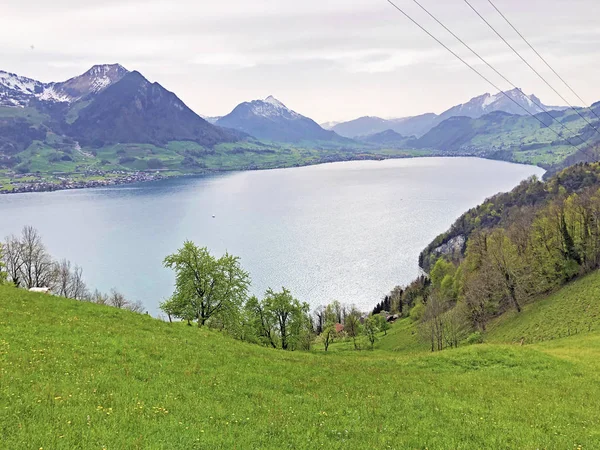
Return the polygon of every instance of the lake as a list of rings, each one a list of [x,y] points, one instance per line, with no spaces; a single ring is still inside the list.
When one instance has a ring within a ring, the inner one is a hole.
[[[472,158],[417,158],[397,160],[345,162],[298,168],[231,173],[213,176],[175,179],[106,188],[0,196],[0,237],[19,232],[24,225],[32,225],[39,230],[50,253],[57,259],[66,258],[83,267],[85,279],[90,287],[106,291],[114,287],[131,299],[142,301],[152,315],[159,315],[158,303],[172,293],[174,275],[162,266],[162,258],[178,249],[187,238],[219,255],[227,251],[241,257],[242,266],[252,275],[252,292],[260,295],[269,287],[276,289],[286,286],[299,299],[315,306],[337,300],[369,310],[396,285],[408,283],[419,274],[418,254],[435,237],[446,230],[464,212],[495,193],[509,190],[531,175],[541,176],[545,171],[536,167]]]

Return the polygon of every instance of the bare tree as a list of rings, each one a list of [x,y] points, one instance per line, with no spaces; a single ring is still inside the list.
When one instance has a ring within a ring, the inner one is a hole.
[[[18,287],[20,287],[22,283],[21,276],[21,271],[23,263],[20,240],[16,236],[12,235],[5,239],[5,242],[3,247],[4,251],[3,258],[8,276],[9,280]]]
[[[109,297],[101,292],[97,289],[92,292],[94,293],[88,294],[87,298],[90,302],[95,303],[101,305],[108,305],[109,303]]]
[[[71,264],[68,260],[64,259],[59,262],[55,263],[55,275],[54,292],[57,296],[68,298],[70,297],[71,279]]]
[[[431,295],[427,302],[420,326],[421,335],[423,339],[429,341],[432,352],[436,350],[443,350],[444,346],[444,317],[445,307],[444,302],[440,299],[438,295]]]
[[[29,289],[33,287],[47,287],[51,284],[54,272],[54,265],[51,258],[41,240],[41,237],[36,229],[30,226],[23,227],[20,245],[22,264],[20,272],[23,286]]]
[[[75,266],[71,274],[70,293],[70,298],[78,300],[82,300],[86,298],[88,294],[88,290],[86,285],[83,279],[83,269],[79,266]]]
[[[145,307],[142,302],[138,301],[132,302],[128,302],[125,308],[133,312],[141,314],[145,312]]]
[[[117,308],[122,309],[128,306],[129,303],[124,296],[115,289],[113,288],[108,298],[108,304]]]

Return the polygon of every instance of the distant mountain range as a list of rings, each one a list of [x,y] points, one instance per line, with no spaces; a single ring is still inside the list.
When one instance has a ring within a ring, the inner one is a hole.
[[[352,138],[378,133],[390,129],[404,136],[413,136],[420,137],[424,135],[436,126],[448,119],[454,117],[460,117],[478,118],[495,111],[499,111],[516,115],[538,114],[545,110],[565,110],[565,107],[544,105],[535,95],[526,95],[519,89],[514,89],[506,92],[507,96],[501,93],[493,95],[488,93],[474,98],[468,102],[451,108],[439,115],[430,113],[412,117],[396,119],[384,119],[377,117],[364,117],[346,122],[336,124],[330,128],[341,136]]]
[[[217,120],[215,124],[220,126],[238,130],[255,137],[260,140],[286,142],[313,141],[342,141],[343,139],[333,131],[325,130],[313,120],[298,113],[288,108],[281,102],[272,96],[270,96],[263,100],[256,100],[239,104],[231,113]]]
[[[563,107],[546,106],[535,95],[526,95],[519,89],[493,95],[485,94],[437,115],[432,113],[397,119],[362,117],[353,121],[320,125],[310,118],[296,112],[272,96],[239,104],[225,117],[202,117],[190,109],[180,98],[157,83],[149,81],[138,71],[129,71],[119,64],[95,65],[84,73],[66,81],[46,83],[0,70],[0,169],[14,169],[24,173],[30,170],[79,170],[86,167],[122,169],[154,168],[203,169],[207,164],[219,168],[257,167],[256,161],[267,167],[368,157],[382,150],[422,150],[436,154],[448,152],[551,165],[557,164],[569,157],[585,158],[570,144],[584,142],[595,145],[599,142],[595,127],[587,122],[597,120],[589,111],[581,110],[589,119],[585,120]],[[553,110],[552,116],[568,126],[573,133],[555,125],[560,135],[550,133],[538,120],[551,124],[553,118],[543,112]],[[313,151],[310,157],[293,152],[294,147]],[[597,115],[600,103],[593,107]],[[538,114],[534,120],[527,113]],[[383,152],[389,156],[397,153]]]
[[[33,140],[43,140],[41,136],[49,132],[76,141],[82,145],[98,148],[117,143],[145,143],[159,145],[174,141],[190,141],[207,146],[246,139],[246,135],[235,130],[229,130],[212,125],[191,110],[174,94],[157,83],[151,83],[138,72],[131,72],[118,64],[94,66],[83,74],[63,82],[44,83],[6,72],[0,72],[0,107],[14,108],[15,115],[3,114],[0,124],[0,151],[8,152],[12,147],[14,152],[28,147]],[[41,123],[28,123],[24,116],[33,116],[28,110],[37,110]]]

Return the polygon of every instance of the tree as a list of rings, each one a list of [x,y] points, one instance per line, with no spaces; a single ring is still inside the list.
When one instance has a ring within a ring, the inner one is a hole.
[[[24,287],[28,289],[35,287],[50,287],[53,280],[54,270],[54,265],[50,256],[47,252],[45,247],[37,230],[30,226],[26,226],[23,228],[20,245],[20,252],[22,265],[20,271],[20,278]]]
[[[375,316],[369,316],[365,321],[363,329],[364,329],[364,333],[369,341],[371,345],[372,350],[374,348],[374,344],[377,338],[376,334],[377,334],[378,330],[377,321],[376,317],[382,317],[377,315]]]
[[[321,335],[321,337],[324,347],[325,351],[328,351],[329,346],[333,342],[335,334],[336,334],[335,323],[331,322],[327,322],[325,325]]]
[[[0,243],[0,285],[4,284],[7,280],[7,274],[5,270],[4,257],[4,255],[2,243]]]
[[[298,346],[305,348],[311,346],[307,342],[312,340],[312,331],[313,325],[310,319],[308,304],[300,302],[292,296],[289,290],[283,288],[281,292],[276,292],[271,289],[267,290],[263,300],[253,297],[248,300],[245,307],[251,326],[260,342],[265,345],[286,350],[293,350]]]
[[[378,330],[384,332],[384,335],[387,335],[387,331],[390,329],[390,325],[386,318],[385,314],[382,313],[375,316],[376,323]]]
[[[59,295],[57,296],[68,298],[70,297],[71,281],[71,263],[65,259],[64,259],[58,263],[55,263],[55,273],[54,294]]]
[[[246,303],[245,308],[248,314],[250,325],[254,331],[259,341],[264,345],[269,345],[273,348],[278,348],[278,341],[276,329],[276,317],[266,310],[264,302],[253,296]]]
[[[128,306],[129,302],[126,300],[125,296],[113,288],[108,298],[108,303],[112,306],[117,308],[122,309]]]
[[[396,312],[401,315],[403,314],[403,295],[404,291],[401,286],[396,286],[390,294],[392,308],[391,306],[391,312]]]
[[[226,253],[223,257],[217,259],[210,254],[207,248],[200,248],[190,241],[186,241],[181,249],[165,258],[163,266],[173,269],[176,274],[176,287],[172,299],[178,306],[178,310],[193,314],[193,319],[198,321],[198,327],[203,327],[210,318],[235,310],[239,310],[246,298],[249,284],[249,274],[242,269],[239,263],[239,258]]]
[[[23,261],[21,255],[21,244],[19,238],[13,235],[7,237],[4,244],[4,263],[8,278],[16,287],[21,287],[22,282],[21,279],[21,269],[23,265]]]
[[[109,303],[109,299],[107,295],[104,294],[97,289],[95,289],[93,293],[89,294],[88,295],[87,300],[93,303],[101,305],[106,305]]]
[[[346,317],[344,324],[344,329],[348,336],[352,338],[355,350],[359,348],[358,347],[356,339],[359,335],[361,331],[360,312],[354,308],[353,308]]]
[[[308,326],[308,314],[309,308],[306,303],[302,304],[292,296],[289,290],[283,288],[281,292],[276,292],[271,289],[267,290],[264,301],[264,308],[268,314],[275,318],[275,324],[280,340],[282,349],[287,350],[291,345],[293,346]]]
[[[421,320],[420,331],[424,340],[429,341],[432,353],[436,350],[443,350],[444,346],[444,329],[443,314],[445,311],[445,303],[440,299],[438,295],[431,295],[428,300]]]
[[[145,307],[142,302],[138,300],[139,301],[132,302],[128,302],[125,308],[131,311],[140,314],[144,313]]]

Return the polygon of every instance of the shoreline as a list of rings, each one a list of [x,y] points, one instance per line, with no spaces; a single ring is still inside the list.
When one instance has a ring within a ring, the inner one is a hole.
[[[424,155],[397,155],[365,154],[352,158],[343,158],[331,160],[308,161],[304,164],[282,165],[261,168],[251,167],[225,170],[207,169],[203,171],[187,173],[167,170],[139,171],[133,171],[91,172],[90,176],[110,176],[103,179],[95,179],[83,180],[69,179],[69,175],[79,175],[81,174],[47,173],[22,174],[21,178],[39,177],[40,182],[23,183],[23,186],[18,186],[10,190],[3,189],[0,184],[0,195],[52,192],[70,190],[90,189],[150,182],[173,178],[180,178],[194,176],[214,175],[234,172],[272,170],[305,167],[343,162],[362,161],[382,161],[394,159],[436,158],[477,158],[535,167],[541,167],[537,165],[486,157],[472,154],[450,154],[433,153]],[[56,177],[59,182],[50,182],[45,179]],[[548,172],[548,168],[542,168]]]

